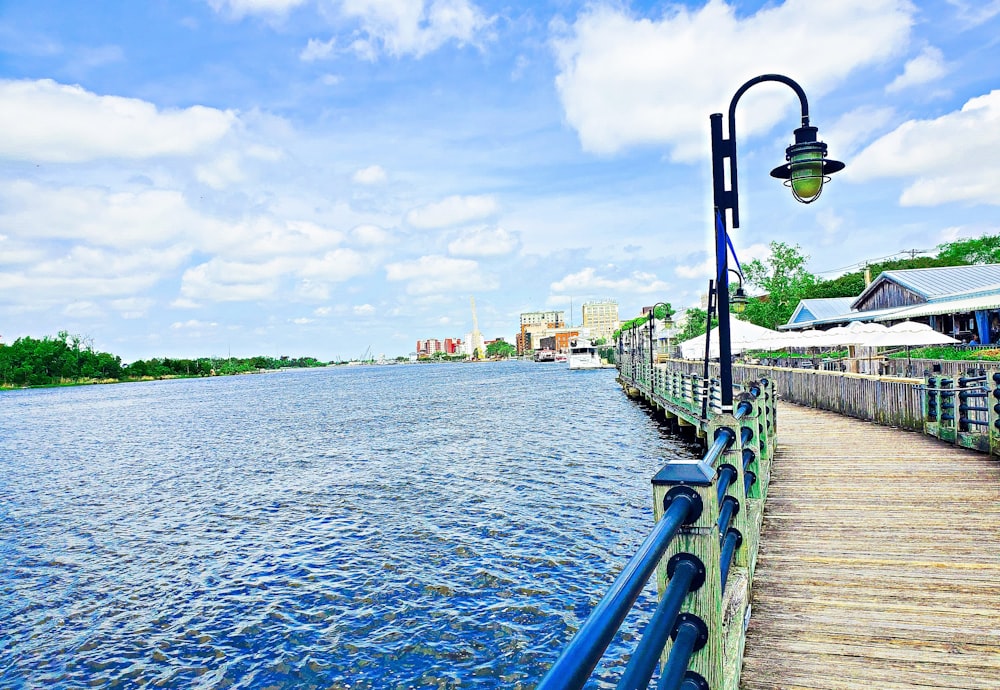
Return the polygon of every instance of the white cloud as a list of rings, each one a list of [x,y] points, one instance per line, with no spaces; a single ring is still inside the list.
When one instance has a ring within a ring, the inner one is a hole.
[[[119,248],[160,247],[170,244],[243,258],[289,255],[315,256],[317,252],[339,245],[344,239],[344,233],[307,221],[279,220],[264,216],[252,216],[234,221],[224,220],[204,215],[191,208],[183,194],[177,190],[156,189],[112,193],[103,188],[47,188],[27,181],[0,182],[0,233],[27,241],[54,239],[78,241],[98,246]]]
[[[714,276],[716,266],[714,256],[708,256],[703,262],[696,264],[680,264],[675,268],[675,272],[679,277],[687,279],[706,279]]]
[[[216,322],[207,322],[196,320],[189,320],[185,322],[175,322],[171,324],[170,328],[176,330],[202,329],[211,328],[216,328],[219,324]]]
[[[159,110],[155,105],[138,99],[113,96],[99,96],[78,86],[67,86],[46,79],[35,81],[0,81],[0,130],[5,134],[0,140],[0,156],[29,161],[80,162],[103,158],[121,158],[134,159],[168,155],[191,155],[222,138],[234,125],[236,118],[232,112],[201,106],[178,109]]]
[[[446,198],[439,202],[430,204],[411,210],[406,216],[407,223],[416,228],[422,229],[447,227],[490,217],[496,214],[499,209],[496,199],[492,195],[462,196],[455,195]]]
[[[968,24],[973,25],[978,25],[988,21],[1000,13],[1000,0],[992,0],[988,2],[981,0],[947,0],[947,2],[957,8],[959,18]]]
[[[67,316],[74,318],[96,318],[103,317],[106,313],[96,303],[88,301],[76,301],[66,305],[62,313]]]
[[[432,0],[429,4],[421,0],[342,0],[341,11],[345,16],[359,20],[366,39],[358,39],[352,47],[364,59],[375,59],[380,45],[384,52],[396,57],[407,55],[421,57],[452,40],[460,45],[476,44],[491,23],[475,5],[465,0]]]
[[[110,303],[112,308],[119,312],[120,316],[124,319],[135,319],[145,317],[148,311],[155,303],[152,299],[137,297],[129,297],[121,299],[113,300]]]
[[[235,18],[240,18],[247,15],[284,15],[292,9],[306,2],[306,0],[207,0],[212,9],[218,13],[227,12]]]
[[[885,177],[914,178],[901,195],[900,202],[902,206],[933,206],[956,201],[996,205],[1000,204],[996,191],[1000,186],[1000,90],[995,90],[986,95],[971,99],[961,109],[932,120],[910,120],[876,141],[856,156],[844,174],[851,180],[864,181]]]
[[[73,71],[88,70],[96,67],[100,67],[122,61],[126,58],[120,46],[112,45],[107,45],[92,48],[84,48],[77,51],[74,58],[72,66]]]
[[[297,325],[306,325],[315,322],[315,319],[304,317],[299,317],[289,320],[293,323]]]
[[[36,306],[48,306],[76,301],[90,301],[107,298],[125,298],[142,294],[177,268],[185,257],[185,250],[178,248],[167,251],[142,250],[132,253],[113,253],[107,250],[75,246],[68,251],[55,252],[21,272],[0,272],[0,302],[10,304],[32,304]]]
[[[654,274],[640,271],[634,271],[626,277],[620,278],[610,278],[599,276],[595,268],[587,267],[578,272],[566,276],[560,280],[552,283],[549,288],[554,292],[564,294],[584,294],[613,292],[645,294],[659,292],[667,292],[672,288],[670,284],[657,278]]]
[[[870,141],[873,135],[886,130],[895,116],[894,108],[886,107],[863,106],[841,116],[831,127],[824,127],[822,139],[830,145],[830,156],[835,159],[844,160],[850,158],[862,146]]]
[[[482,275],[478,263],[473,260],[452,258],[432,255],[412,261],[393,263],[386,266],[387,280],[392,281],[408,281],[407,292],[414,295],[425,295],[448,292],[492,289],[496,288],[496,280]]]
[[[560,70],[556,83],[566,116],[587,151],[609,154],[633,145],[655,143],[671,147],[673,160],[692,161],[705,155],[710,114],[723,111],[746,76],[778,72],[792,75],[814,98],[844,81],[856,68],[892,57],[906,48],[915,9],[907,0],[841,0],[837,2],[790,0],[776,6],[770,4],[743,19],[724,0],[711,0],[696,10],[676,7],[660,20],[638,19],[615,7],[597,5],[582,13],[566,34],[554,42]],[[778,84],[755,87],[743,100],[737,117],[740,134],[766,131],[798,104],[791,90]],[[732,69],[737,55],[740,69]]]
[[[385,170],[379,165],[374,165],[358,170],[352,175],[352,180],[357,183],[365,185],[370,185],[381,184],[387,180],[387,175]]]
[[[374,265],[371,258],[354,250],[342,248],[328,252],[319,258],[308,260],[298,273],[302,276],[313,278],[327,282],[343,282],[357,276],[363,275],[371,271]]]
[[[300,60],[307,62],[312,62],[329,58],[333,53],[336,41],[332,38],[325,42],[318,39],[310,38],[306,46],[300,54]]]
[[[201,239],[200,245],[209,250],[224,253],[229,257],[265,259],[278,256],[313,257],[319,252],[339,245],[344,239],[343,233],[308,221],[278,220],[266,217],[258,217],[235,223],[227,224],[218,228],[214,237]]]
[[[902,73],[891,83],[886,87],[886,91],[890,93],[898,92],[907,88],[924,84],[939,79],[949,71],[945,63],[942,52],[937,48],[928,46],[916,57],[907,62]]]
[[[496,228],[483,228],[463,233],[448,245],[449,254],[464,256],[500,256],[508,254],[516,250],[519,245],[518,236],[498,227]]]
[[[195,170],[196,178],[204,184],[214,189],[223,189],[235,183],[242,182],[245,178],[239,154],[230,152],[217,157],[209,163],[197,166]]]
[[[368,316],[372,315],[376,313],[375,307],[370,304],[355,305],[353,308],[353,314],[360,316]]]
[[[382,246],[386,245],[392,241],[392,234],[378,226],[370,224],[364,224],[356,227],[351,231],[351,235],[354,240],[360,244],[371,246]]]
[[[121,299],[133,298],[149,289],[175,271],[186,258],[186,250],[178,247],[167,250],[144,250],[117,253],[103,249],[78,246],[68,250],[56,251],[21,272],[0,274],[0,300],[9,303],[26,303],[35,302],[47,304],[112,298]]]
[[[190,208],[181,193],[173,190],[152,190],[112,193],[103,188],[83,188],[79,187],[47,188],[27,181],[15,181],[7,183],[0,182],[0,231],[12,236],[35,240],[48,239],[63,239],[84,241],[95,245],[122,248],[160,246],[172,242],[199,237],[208,238],[222,231],[221,223],[200,215]]]
[[[184,271],[181,282],[181,296],[188,299],[213,302],[256,301],[271,299],[278,290],[280,277],[288,272],[289,268],[286,262],[280,260],[259,264],[227,261],[215,258]]]

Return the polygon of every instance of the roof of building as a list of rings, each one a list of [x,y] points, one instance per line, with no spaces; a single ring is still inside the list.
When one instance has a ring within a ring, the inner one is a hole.
[[[851,305],[855,298],[851,297],[842,297],[840,298],[814,298],[801,300],[789,320],[788,324],[808,323],[816,321],[835,317],[847,313],[851,310]]]
[[[857,298],[803,299],[787,323],[779,327],[780,331],[855,321],[871,321],[888,322],[934,315],[960,313],[989,309],[1000,309],[1000,264],[980,265],[883,271]],[[887,282],[893,282],[924,298],[926,302],[916,305],[908,305],[872,310],[859,310],[855,307]],[[844,308],[839,313],[833,313],[839,306]]]
[[[966,296],[955,299],[942,299],[911,307],[894,310],[889,314],[877,316],[874,321],[892,321],[947,314],[964,313],[982,310],[1000,309],[1000,290],[991,294],[982,294],[975,296]]]
[[[848,323],[854,321],[868,322],[877,320],[881,317],[899,312],[902,308],[894,307],[885,309],[861,311],[850,310],[843,313],[825,318],[795,323],[790,321],[776,328],[781,331],[796,330],[803,330],[817,326]]]
[[[851,304],[855,308],[887,281],[896,283],[929,301],[934,299],[951,296],[957,293],[987,289],[1000,284],[1000,264],[988,264],[948,267],[940,267],[883,271]]]

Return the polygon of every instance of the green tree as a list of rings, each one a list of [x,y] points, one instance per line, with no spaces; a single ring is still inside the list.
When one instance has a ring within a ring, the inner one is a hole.
[[[957,263],[950,265],[1000,263],[1000,235],[985,235],[978,238],[962,240],[938,245],[939,252],[937,257],[939,260],[954,261]]]
[[[499,339],[486,346],[486,356],[489,358],[508,358],[516,355],[516,347],[513,345],[502,340]]]
[[[706,334],[707,311],[696,307],[685,310],[685,325],[677,337],[677,342],[684,342],[691,339]],[[718,325],[717,317],[713,315],[711,326],[713,328]]]
[[[758,288],[767,294],[763,297],[750,300],[743,315],[744,319],[757,325],[772,329],[787,322],[799,302],[817,283],[816,277],[805,269],[808,256],[803,255],[798,245],[792,246],[779,242],[770,242],[771,255],[764,261],[756,259],[743,266],[744,281],[747,285]]]

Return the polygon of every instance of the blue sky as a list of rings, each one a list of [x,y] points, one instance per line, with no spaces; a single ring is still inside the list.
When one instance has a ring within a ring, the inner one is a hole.
[[[741,261],[764,256],[771,240],[801,245],[812,271],[829,277],[867,260],[1000,230],[1000,2],[868,0],[686,3],[476,2],[472,0],[195,0],[99,1],[7,0],[0,4],[0,328],[4,342],[68,330],[128,359],[157,356],[285,354],[326,358],[409,353],[417,339],[463,336],[471,329],[470,296],[475,296],[484,336],[513,338],[521,311],[576,307],[588,299],[615,298],[625,319],[658,300],[682,308],[697,304],[712,273],[708,115],[725,110],[740,83],[771,71],[797,79],[809,96],[812,119],[833,156],[848,164],[812,206],[799,205],[767,172],[781,162],[799,118],[793,93],[780,85],[757,85],[742,98],[737,114],[742,227],[732,233]]]

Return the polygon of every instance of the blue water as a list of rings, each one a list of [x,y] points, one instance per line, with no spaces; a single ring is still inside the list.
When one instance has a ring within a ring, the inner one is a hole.
[[[561,364],[514,363],[336,368],[245,376],[0,393],[0,688],[166,687],[171,688],[533,688],[652,526],[650,479],[666,456],[688,452],[619,391],[613,370],[570,372]],[[591,684],[603,688],[621,667],[626,647],[618,639]],[[647,617],[630,617],[623,639],[632,640]],[[647,616],[656,599],[650,586],[640,601]]]

